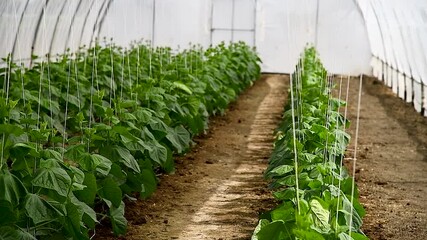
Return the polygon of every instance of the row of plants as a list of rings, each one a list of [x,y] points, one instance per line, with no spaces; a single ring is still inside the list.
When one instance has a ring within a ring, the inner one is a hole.
[[[173,155],[185,153],[192,143],[192,137],[207,130],[209,115],[221,113],[236,96],[260,76],[259,59],[254,50],[243,43],[234,43],[227,46],[223,44],[205,50],[196,46],[178,53],[169,48],[152,48],[145,44],[136,44],[129,49],[123,49],[112,44],[80,50],[77,54],[66,53],[55,61],[34,59],[32,68],[25,68],[12,62],[10,57],[3,60],[9,64],[0,70],[0,145],[1,151],[0,174],[0,239],[88,239],[100,221],[107,220],[112,223],[112,229],[116,235],[125,234],[127,225],[124,199],[134,200],[138,197],[146,198],[156,189],[158,172],[168,173],[174,170]]]
[[[277,207],[267,213],[261,215],[259,223],[252,236],[252,240],[279,240],[292,239],[319,240],[324,239],[357,240],[368,239],[360,229],[365,212],[358,200],[358,192],[353,180],[342,163],[346,149],[349,143],[350,137],[344,130],[350,125],[348,121],[340,112],[340,107],[345,106],[346,102],[331,97],[332,86],[328,80],[327,73],[317,56],[316,50],[312,47],[306,49],[297,69],[292,78],[292,92],[289,96],[283,117],[283,121],[277,131],[274,147],[265,176],[271,182],[270,186],[273,190],[273,195],[280,203]]]

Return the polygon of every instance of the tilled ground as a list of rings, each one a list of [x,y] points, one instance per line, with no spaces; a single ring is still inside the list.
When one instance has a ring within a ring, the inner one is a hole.
[[[365,207],[367,214],[364,220],[363,231],[372,239],[420,240],[427,239],[427,119],[417,113],[411,105],[396,97],[391,90],[372,78],[366,78],[363,82],[358,151],[357,165],[356,169],[361,201]],[[357,99],[359,79],[352,77],[350,86],[349,103],[349,117],[352,122],[351,132],[353,133],[356,125]]]
[[[127,202],[126,216],[129,221],[128,234],[122,239],[249,239],[258,219],[259,213],[271,208],[275,204],[262,177],[272,146],[273,132],[280,120],[286,96],[287,76],[272,75],[261,78],[233,104],[224,116],[214,117],[211,121],[209,133],[196,139],[197,145],[185,156],[178,157],[176,174],[161,176],[158,190],[150,199]],[[360,199],[367,213],[364,219],[363,231],[372,239],[377,240],[389,239],[410,240],[427,239],[427,120],[415,111],[412,106],[399,99],[386,87],[372,78],[365,78],[363,82],[356,174],[360,192]],[[349,131],[353,139],[348,152],[349,158],[353,156],[359,83],[359,78],[350,78],[348,117],[353,122]],[[104,228],[95,235],[99,239],[113,238],[111,233]],[[342,98],[345,99],[346,78],[343,78]],[[353,162],[347,159],[345,164],[351,168]],[[338,76],[335,82],[340,83]]]
[[[211,120],[209,133],[196,139],[197,145],[187,154],[177,159],[176,172],[171,175],[163,175],[160,179],[159,187],[152,197],[147,200],[139,200],[135,202],[128,202],[126,206],[126,217],[129,221],[128,234],[122,238],[131,239],[153,239],[157,240],[168,239],[249,239],[258,221],[259,214],[271,208],[274,202],[263,178],[263,172],[266,168],[272,148],[274,130],[280,121],[286,99],[286,86],[288,82],[288,76],[272,75],[263,77],[239,97],[237,101],[232,104],[224,116],[215,117]],[[96,234],[98,239],[112,238],[111,234],[105,231]]]

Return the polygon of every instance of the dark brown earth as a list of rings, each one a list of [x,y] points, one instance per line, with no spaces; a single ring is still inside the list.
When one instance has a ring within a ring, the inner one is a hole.
[[[367,214],[364,220],[363,231],[372,239],[420,240],[427,239],[427,119],[415,111],[413,107],[397,97],[392,91],[381,83],[372,78],[365,78],[363,82],[360,121],[356,174],[360,191],[361,202],[365,206]],[[349,117],[352,122],[351,132],[353,133],[356,125],[357,99],[359,79],[352,77],[350,86],[349,111]]]
[[[126,216],[129,221],[128,234],[121,239],[249,239],[258,218],[258,214],[275,205],[262,177],[271,148],[273,130],[279,122],[284,103],[288,76],[265,76],[258,81],[233,104],[224,116],[215,117],[211,120],[209,133],[194,140],[197,144],[189,153],[177,159],[176,174],[161,176],[158,190],[150,199],[127,202]],[[416,113],[411,105],[398,98],[386,87],[372,78],[364,78],[363,85],[356,169],[356,177],[360,192],[360,199],[367,213],[364,219],[363,231],[372,239],[377,240],[389,239],[410,240],[427,239],[427,119]],[[352,142],[349,147],[348,158],[353,156],[357,110],[358,78],[351,78],[350,85],[348,116],[352,122],[349,132],[352,136]],[[100,229],[95,236],[99,239],[112,239],[110,230]],[[345,98],[346,79],[344,79],[342,98]],[[345,164],[351,168],[353,162],[347,159]]]

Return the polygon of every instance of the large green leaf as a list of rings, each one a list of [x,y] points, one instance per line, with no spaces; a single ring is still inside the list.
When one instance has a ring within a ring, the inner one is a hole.
[[[49,203],[48,203],[43,199],[39,196],[35,194],[30,193],[26,195],[25,204],[25,209],[28,215],[33,221],[36,225],[43,222],[53,221],[57,219],[59,216],[54,214],[56,213],[50,205]]]
[[[173,85],[177,88],[182,90],[188,94],[191,95],[192,93],[192,92],[184,83],[178,82],[173,82]]]
[[[115,235],[122,235],[126,233],[127,225],[127,221],[125,217],[124,218],[125,206],[124,202],[121,201],[120,205],[117,207],[112,206],[109,211],[110,218],[112,225],[113,231]]]
[[[71,186],[71,179],[65,170],[59,167],[52,167],[50,168],[42,168],[38,170],[38,174],[36,176],[32,181],[32,184],[39,187],[52,190],[62,196],[67,196]]]
[[[78,199],[86,203],[93,206],[97,191],[97,185],[96,178],[94,174],[90,172],[86,172],[84,175],[84,179],[83,184],[87,187],[79,191],[75,191],[74,193]]]
[[[260,219],[255,229],[251,238],[251,240],[259,240],[257,236],[258,233],[262,228],[270,223],[268,220],[264,219]]]
[[[3,200],[1,200],[0,203],[0,225],[4,225],[3,226],[11,224],[17,221],[18,215],[17,217],[17,212],[15,212],[15,209],[10,202]]]
[[[288,201],[284,203],[277,208],[270,212],[272,213],[270,213],[272,221],[280,220],[284,222],[293,221],[295,221],[295,207],[293,203]]]
[[[172,144],[177,150],[178,153],[181,153],[189,147],[189,145],[190,141],[191,141],[189,132],[182,126],[180,125],[174,129],[170,129],[167,134],[166,137]]]
[[[6,135],[12,134],[16,136],[18,136],[24,134],[24,130],[18,125],[12,124],[0,124],[0,134],[8,134]]]
[[[1,170],[0,173],[0,201],[4,201],[8,202],[12,204],[12,206],[17,206],[20,202],[21,199],[23,199],[27,192],[21,181],[15,176],[11,174],[8,170]]]
[[[267,224],[263,226],[262,227],[260,231],[256,234],[257,239],[260,240],[288,240],[286,239],[292,240],[294,239],[291,234],[290,229],[288,229],[285,225],[283,221],[274,221],[272,222]]]
[[[122,199],[122,192],[119,186],[116,181],[109,177],[108,177],[101,181],[98,185],[98,193],[101,197],[106,199],[110,201],[115,207],[119,207]]]
[[[29,145],[30,144],[22,143],[18,143],[14,145],[10,150],[11,157],[16,158],[22,158],[28,154],[28,153],[33,152],[33,154],[36,154],[36,151],[34,147]]]
[[[91,228],[95,228],[95,224],[98,223],[96,216],[96,212],[84,202],[78,200],[75,196],[71,195],[70,197],[71,201],[74,205],[78,206],[79,209],[83,210],[84,214],[83,215],[82,220],[85,224]]]
[[[273,169],[266,174],[267,177],[278,176],[282,176],[290,172],[294,171],[294,166],[290,165],[281,165]]]
[[[83,226],[82,221],[85,209],[82,208],[78,205],[76,205],[70,201],[67,201],[66,206],[65,204],[67,214],[66,215],[65,220],[63,231],[64,232],[66,236],[70,237],[73,239],[88,239],[87,229]]]
[[[168,158],[167,148],[156,141],[154,141],[152,142],[146,143],[150,146],[151,150],[150,152],[149,150],[149,155],[151,159],[152,160],[157,163],[161,166],[165,166],[166,163]]]
[[[330,217],[330,213],[327,207],[327,205],[323,200],[316,198],[315,198],[310,201],[310,206],[311,210],[315,216],[314,221],[316,224],[316,228],[320,229],[325,233],[329,232],[330,228],[330,224],[329,221]]]
[[[92,158],[94,158],[98,159],[99,163],[99,164],[96,169],[96,172],[102,176],[107,176],[109,173],[111,169],[112,163],[109,159],[101,155],[97,154],[92,154]]]
[[[318,233],[313,230],[309,229],[295,229],[294,232],[297,238],[297,239],[312,240],[324,240],[326,239],[322,236],[323,235]]]
[[[123,163],[123,164],[136,172],[140,173],[140,169],[138,163],[128,150],[124,148],[119,146],[115,146],[114,149],[117,153],[120,158],[119,161]]]
[[[0,227],[0,240],[36,240],[36,238],[29,233],[22,230],[18,228],[13,228],[9,226],[4,226]]]

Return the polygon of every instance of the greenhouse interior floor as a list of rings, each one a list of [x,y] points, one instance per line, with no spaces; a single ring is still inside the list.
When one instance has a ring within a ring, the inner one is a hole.
[[[289,77],[282,75],[265,75],[233,103],[225,115],[211,118],[209,133],[195,139],[196,144],[189,153],[176,159],[176,172],[171,175],[161,175],[158,189],[150,199],[133,202],[126,201],[126,217],[129,221],[128,233],[122,239],[249,239],[258,221],[258,214],[274,206],[274,202],[262,176],[272,148],[272,134],[280,120],[286,98]],[[367,213],[364,219],[363,231],[372,239],[426,239],[427,232],[427,119],[416,113],[412,107],[395,96],[387,87],[372,78],[364,78],[363,85],[357,158],[356,177],[360,192],[360,199]],[[354,140],[357,112],[358,78],[352,78],[350,82],[348,117],[352,123],[349,132]],[[96,239],[114,239],[109,228],[97,228]],[[354,143],[350,143],[348,157],[353,156],[352,148]],[[347,160],[346,165],[351,168],[353,160]],[[341,78],[337,77],[334,82],[339,83]],[[346,89],[346,85],[342,84],[342,90]]]
[[[367,236],[372,240],[395,239],[404,240],[427,239],[427,119],[415,111],[413,107],[396,96],[391,90],[373,78],[366,78],[363,82],[363,92],[361,105],[359,139],[358,144],[358,158],[356,172],[356,177],[360,192],[360,200],[364,206],[367,213],[362,228]],[[355,128],[358,88],[358,80],[353,78],[350,85],[349,104],[349,118],[352,123],[350,131],[352,137]]]

